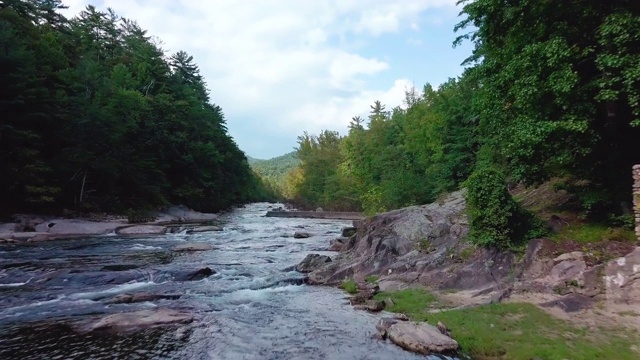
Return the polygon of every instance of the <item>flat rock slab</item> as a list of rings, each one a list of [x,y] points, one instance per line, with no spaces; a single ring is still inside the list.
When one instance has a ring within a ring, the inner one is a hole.
[[[573,293],[562,297],[562,298],[544,303],[540,304],[540,306],[549,308],[550,307],[557,307],[567,313],[576,312],[592,308],[594,301],[592,298],[579,294]]]
[[[147,302],[161,300],[174,300],[178,299],[182,296],[178,294],[163,294],[141,293],[135,294],[120,294],[112,298],[105,303],[110,304],[125,304],[132,303]]]
[[[202,226],[187,230],[187,233],[199,233],[206,232],[223,231],[223,228],[218,226]]]
[[[457,350],[459,345],[456,341],[442,334],[437,328],[426,323],[404,322],[399,322],[390,326],[387,331],[387,336],[392,342],[406,350],[412,351],[417,353],[424,354],[440,353]]]
[[[173,251],[182,252],[208,251],[213,249],[213,248],[210,244],[206,243],[185,243],[176,246],[172,249]]]
[[[91,331],[101,330],[124,331],[129,331],[167,325],[187,323],[193,321],[193,316],[187,312],[168,309],[157,309],[155,310],[144,310],[133,312],[120,313],[109,315],[88,326],[86,330]]]
[[[115,232],[119,235],[127,236],[136,235],[162,235],[167,232],[167,228],[163,226],[153,225],[136,225],[119,229]]]

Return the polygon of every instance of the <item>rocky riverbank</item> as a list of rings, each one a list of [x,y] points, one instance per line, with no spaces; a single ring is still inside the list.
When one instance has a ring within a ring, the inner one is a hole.
[[[169,232],[177,232],[185,230],[194,232],[211,231],[220,231],[221,227],[213,226],[202,227],[198,225],[218,220],[218,214],[202,213],[180,206],[174,206],[151,215],[156,219],[149,223],[137,224],[129,223],[125,217],[113,216],[105,216],[89,219],[54,217],[18,214],[14,216],[14,222],[0,224],[0,243],[34,242],[65,238],[108,235],[113,234],[124,236],[160,235]]]
[[[640,248],[637,243],[612,241],[588,246],[569,242],[559,243],[544,239],[529,242],[525,254],[477,248],[465,239],[468,229],[464,193],[460,190],[437,203],[400,209],[353,222],[358,231],[355,235],[334,240],[330,249],[341,252],[329,261],[321,261],[309,274],[309,283],[319,285],[336,285],[349,281],[364,285],[366,279],[375,278],[380,291],[388,293],[416,287],[426,289],[440,299],[441,306],[427,310],[433,313],[449,309],[465,309],[496,303],[529,303],[557,318],[572,322],[578,326],[624,326],[640,331]],[[371,311],[381,310],[384,306],[371,302],[376,292],[361,289],[355,297],[367,306],[361,308]]]

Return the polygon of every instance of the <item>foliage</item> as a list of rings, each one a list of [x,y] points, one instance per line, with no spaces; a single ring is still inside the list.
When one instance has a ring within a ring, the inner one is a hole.
[[[468,209],[470,221],[470,228],[469,239],[474,243],[481,246],[492,247],[508,248],[523,241],[544,235],[544,227],[534,218],[532,214],[525,210],[512,198],[507,189],[504,177],[496,168],[479,168],[466,180]]]
[[[389,298],[393,301],[394,305],[390,307],[384,309],[391,312],[399,312],[416,319],[425,320],[426,318],[424,314],[425,310],[438,303],[438,299],[432,294],[421,288],[412,288],[414,289],[409,289],[391,292],[381,292],[375,295],[375,299],[381,301]]]
[[[634,231],[625,228],[615,227],[611,227],[601,223],[592,223],[588,224],[577,224],[564,227],[556,234],[552,234],[551,239],[555,241],[567,241],[572,240],[581,243],[590,243],[602,241],[620,241],[637,242],[637,237]]]
[[[340,288],[346,291],[347,293],[352,294],[357,294],[358,292],[357,286],[355,280],[351,279],[346,279],[348,280],[345,280],[340,284]]]
[[[365,281],[372,284],[377,283],[378,279],[379,279],[378,276],[374,275],[368,275],[365,277]]]
[[[130,209],[125,212],[128,223],[145,223],[152,222],[156,220],[156,216],[150,211],[142,209]]]
[[[0,167],[4,170],[0,180],[0,215],[19,211],[42,212],[57,211],[64,208],[82,211],[122,211],[126,209],[155,208],[169,203],[183,204],[201,211],[216,211],[237,203],[265,198],[270,193],[251,171],[244,155],[228,134],[222,109],[211,103],[206,86],[193,57],[181,51],[168,56],[150,36],[133,21],[121,18],[111,10],[103,12],[90,5],[73,19],[67,19],[55,11],[62,7],[60,1],[6,0],[0,8],[0,84],[0,105],[3,115],[0,121]]]
[[[300,165],[301,162],[295,151],[286,154],[266,160],[259,159],[247,158],[251,167],[262,180],[272,188],[274,192],[281,194],[285,192],[285,182],[287,174]]]

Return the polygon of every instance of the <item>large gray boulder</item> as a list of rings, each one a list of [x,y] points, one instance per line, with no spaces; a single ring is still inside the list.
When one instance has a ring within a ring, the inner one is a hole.
[[[331,262],[333,260],[329,256],[316,254],[309,254],[294,268],[299,272],[304,273],[308,273],[313,271],[322,267],[326,264]]]
[[[636,247],[634,251],[623,257],[613,260],[606,264],[604,279],[607,299],[616,303],[632,305],[636,305],[640,304],[640,247]]]
[[[406,350],[412,351],[417,353],[424,354],[440,353],[457,350],[459,345],[455,340],[441,333],[437,328],[426,323],[404,322],[398,322],[390,326],[387,330],[387,336],[392,342]]]

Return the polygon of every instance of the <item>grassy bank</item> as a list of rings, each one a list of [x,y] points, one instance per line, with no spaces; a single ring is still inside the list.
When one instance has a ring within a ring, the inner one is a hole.
[[[441,320],[451,331],[453,336],[459,343],[463,353],[470,355],[474,359],[497,359],[528,360],[534,358],[549,360],[558,359],[586,360],[597,359],[625,359],[634,360],[640,358],[640,335],[637,331],[625,329],[583,328],[553,317],[534,305],[522,303],[507,303],[481,306],[462,310],[452,310],[429,314],[429,309],[438,305],[439,301],[436,296],[422,289],[410,289],[396,292],[376,294],[378,299],[391,298],[396,305],[386,310],[394,312],[402,312],[415,321],[427,321],[434,325]]]

